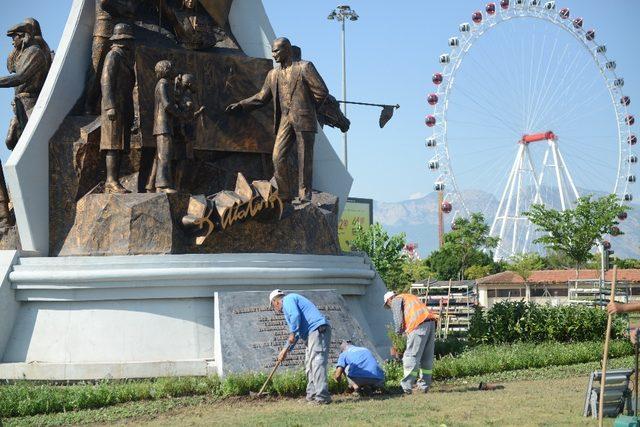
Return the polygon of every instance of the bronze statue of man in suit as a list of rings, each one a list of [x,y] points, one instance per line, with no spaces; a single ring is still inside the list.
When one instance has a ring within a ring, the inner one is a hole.
[[[329,95],[327,87],[312,63],[307,61],[293,61],[292,46],[287,38],[277,38],[272,45],[273,58],[281,66],[269,71],[262,88],[256,95],[228,106],[225,110],[229,113],[254,110],[273,102],[275,111],[274,122],[274,130],[276,137],[273,154],[274,174],[281,198],[286,201],[291,201],[295,196],[296,186],[290,180],[288,154],[293,148],[297,150],[298,167],[297,194],[300,202],[311,200],[312,188],[313,149],[317,127],[317,108],[323,104]]]
[[[130,147],[131,128],[134,120],[134,112],[133,93],[135,84],[134,57],[134,40],[133,30],[130,25],[120,23],[115,26],[111,40],[113,44],[105,59],[101,79],[102,98],[101,105],[101,134],[100,149],[106,152],[106,170],[105,193],[129,193],[119,182],[119,175],[122,153],[128,151]]]

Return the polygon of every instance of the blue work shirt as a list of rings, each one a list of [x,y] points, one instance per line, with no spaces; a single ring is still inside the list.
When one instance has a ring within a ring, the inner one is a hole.
[[[337,367],[341,367],[347,371],[347,375],[352,378],[369,378],[381,380],[384,380],[385,376],[384,372],[378,363],[371,351],[366,348],[349,345],[345,351],[340,354],[337,363]]]
[[[299,294],[292,293],[284,296],[282,304],[282,310],[290,330],[296,337],[306,340],[310,332],[314,331],[320,326],[329,324],[326,319],[312,302]]]

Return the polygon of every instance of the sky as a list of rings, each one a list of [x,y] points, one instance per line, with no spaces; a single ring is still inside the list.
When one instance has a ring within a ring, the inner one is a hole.
[[[615,123],[613,109],[597,72],[579,53],[578,44],[554,28],[522,20],[499,27],[479,40],[460,67],[458,78],[450,99],[450,155],[456,178],[463,189],[480,189],[496,193],[504,186],[505,175],[514,160],[518,135],[526,125],[514,116],[521,94],[515,90],[515,76],[547,67],[545,60],[561,68],[557,77],[547,79],[552,92],[572,82],[571,97],[559,90],[559,105],[553,105],[549,117],[575,116],[571,127],[556,123],[553,129],[547,129],[553,120],[541,123],[539,131],[553,130],[558,132],[563,153],[577,180],[593,189],[608,187],[615,176],[615,149],[610,140]],[[426,103],[426,95],[433,91],[432,74],[440,70],[439,55],[449,51],[447,39],[458,34],[458,24],[471,21],[471,13],[484,7],[484,2],[473,0],[408,0],[393,3],[382,0],[353,0],[349,4],[360,16],[359,21],[347,23],[348,100],[401,105],[384,130],[378,127],[379,108],[350,106],[348,113],[352,126],[349,135],[349,169],[354,178],[351,195],[385,201],[397,201],[419,197],[431,191],[436,176],[426,166],[434,154],[423,145],[431,131],[424,125],[424,117],[433,109]],[[277,35],[286,36],[302,48],[304,59],[313,61],[334,96],[341,98],[341,60],[339,24],[326,18],[337,3],[327,1],[262,0]],[[640,14],[640,2],[625,0],[567,0],[557,2],[558,7],[570,7],[573,16],[584,16],[585,27],[596,28],[598,42],[606,43],[609,56],[617,61],[617,72],[625,77],[625,94],[640,102],[640,79],[634,77],[640,66],[637,47],[636,19]],[[23,2],[7,2],[0,17],[0,28],[8,28],[29,15],[40,20],[46,40],[55,49],[62,33],[71,4],[70,0],[28,0]],[[4,137],[11,115],[10,103],[13,91],[5,88],[0,93],[0,132]],[[325,129],[336,152],[342,155],[342,138],[339,130]],[[0,64],[11,49],[10,38],[0,39]],[[534,44],[533,55],[525,52],[530,43]],[[532,93],[540,93],[545,83],[543,79],[537,92],[533,86]],[[5,150],[0,152],[3,162],[9,153]]]

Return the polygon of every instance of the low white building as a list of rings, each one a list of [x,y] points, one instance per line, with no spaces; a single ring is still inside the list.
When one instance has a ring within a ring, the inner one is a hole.
[[[555,305],[562,305],[570,303],[593,302],[595,297],[599,294],[599,284],[600,272],[596,270],[580,270],[578,278],[574,269],[566,270],[544,270],[534,271],[526,281],[518,273],[511,271],[507,271],[488,276],[477,280],[479,302],[481,306],[489,308],[498,301],[513,300],[522,300]],[[640,269],[618,269],[616,299],[623,301],[630,299],[640,299]],[[607,288],[612,278],[612,271],[607,271],[605,277]]]

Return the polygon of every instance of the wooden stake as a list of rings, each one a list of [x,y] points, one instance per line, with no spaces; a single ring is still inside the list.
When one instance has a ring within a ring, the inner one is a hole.
[[[448,287],[447,302],[445,320],[446,327],[445,325],[444,337],[446,338],[448,337],[449,327],[449,320],[450,322],[449,316],[449,312],[451,293],[451,289],[452,281],[453,280],[449,279]]]
[[[607,323],[602,364],[601,386],[600,387],[599,402],[598,417],[599,427],[603,427],[603,416],[604,398],[606,375],[610,335],[612,324],[612,314],[608,315]],[[615,290],[617,278],[617,266],[614,266],[613,271],[613,275],[611,287],[610,303],[615,303]]]

